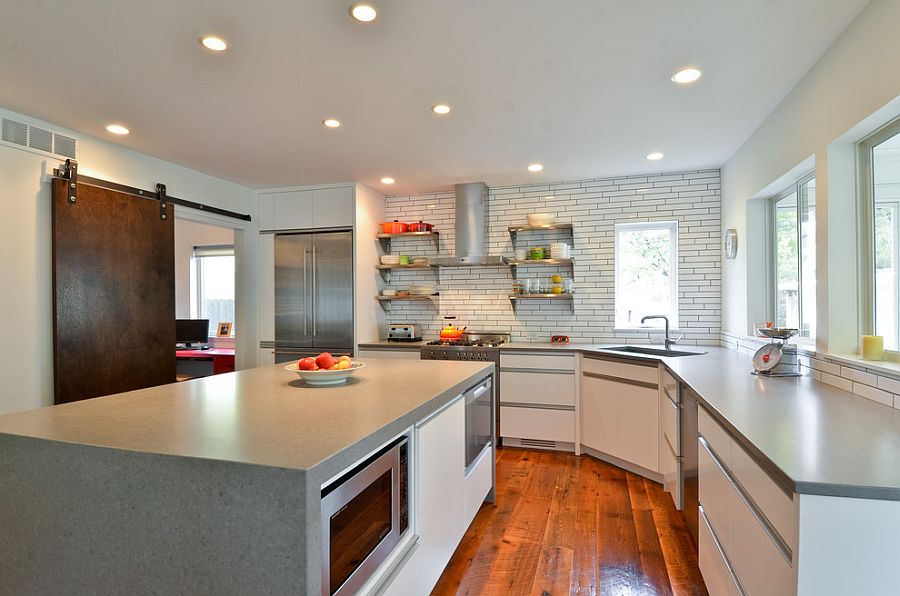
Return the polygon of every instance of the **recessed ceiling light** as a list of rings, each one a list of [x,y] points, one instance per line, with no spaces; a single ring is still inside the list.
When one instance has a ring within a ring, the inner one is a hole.
[[[117,135],[126,135],[130,133],[129,129],[124,126],[120,124],[110,124],[106,126],[106,130],[111,133]]]
[[[341,122],[336,119],[331,118],[323,120],[322,124],[327,127],[330,128],[337,128],[341,126]]]
[[[653,161],[662,159],[664,156],[664,154],[660,152],[650,152],[646,157],[646,159]]]
[[[350,15],[356,20],[362,22],[372,22],[377,16],[377,12],[373,5],[365,3],[358,3],[351,6],[349,10]]]
[[[450,106],[445,104],[437,104],[432,107],[432,111],[437,114],[442,115],[448,114],[451,110]]]
[[[528,171],[533,172],[538,172],[542,171],[544,167],[542,164],[538,163],[533,163],[528,166]]]
[[[226,42],[221,38],[214,36],[205,36],[200,39],[201,44],[208,49],[216,52],[220,52],[226,50],[228,46]]]
[[[679,84],[686,84],[694,82],[701,78],[702,72],[695,68],[685,68],[675,73],[671,78],[672,81]]]
[[[395,179],[391,177],[385,177],[381,178],[381,183],[388,185],[394,184],[395,183]]]

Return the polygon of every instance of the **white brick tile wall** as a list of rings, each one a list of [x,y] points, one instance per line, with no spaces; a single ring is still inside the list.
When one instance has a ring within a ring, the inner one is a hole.
[[[490,188],[487,205],[485,254],[513,257],[514,249],[507,227],[524,223],[528,212],[552,212],[559,222],[573,222],[572,234],[562,231],[520,234],[519,247],[546,246],[555,239],[573,243],[574,271],[568,267],[521,267],[517,277],[548,277],[555,273],[574,279],[575,295],[572,303],[537,300],[513,306],[508,297],[514,278],[509,267],[446,269],[392,272],[389,287],[403,289],[413,284],[437,281],[441,296],[430,302],[393,302],[386,321],[420,323],[427,338],[438,335],[443,315],[456,315],[460,324],[476,330],[502,330],[511,332],[515,341],[546,341],[551,334],[566,334],[574,341],[661,341],[661,333],[614,331],[614,223],[674,220],[679,221],[679,318],[685,344],[717,344],[720,340],[721,300],[720,200],[719,170],[685,172]],[[386,218],[407,221],[423,220],[433,224],[440,233],[439,250],[427,239],[394,240],[391,249],[394,254],[427,255],[451,255],[454,247],[454,192],[445,192],[386,197]]]

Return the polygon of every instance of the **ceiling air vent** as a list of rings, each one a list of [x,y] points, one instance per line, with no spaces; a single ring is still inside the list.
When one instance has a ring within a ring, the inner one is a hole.
[[[71,137],[52,132],[41,128],[6,118],[2,118],[2,136],[0,136],[0,144],[21,148],[37,153],[54,155],[59,157],[76,158],[77,140]]]
[[[47,152],[52,152],[52,132],[32,126],[29,131],[29,146],[32,148]]]
[[[27,146],[28,129],[28,125],[3,118],[2,121],[2,140],[11,143],[23,146]]]

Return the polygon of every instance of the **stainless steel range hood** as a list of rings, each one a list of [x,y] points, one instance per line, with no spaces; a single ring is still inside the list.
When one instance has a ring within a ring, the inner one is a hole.
[[[439,257],[431,259],[431,264],[440,267],[489,266],[503,265],[507,263],[507,258],[500,256],[484,256],[486,202],[489,188],[482,182],[455,185],[455,249],[453,257]]]

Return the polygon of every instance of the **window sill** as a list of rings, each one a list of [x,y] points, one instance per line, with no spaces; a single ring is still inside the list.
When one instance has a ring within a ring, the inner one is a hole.
[[[847,365],[856,368],[863,368],[874,373],[886,375],[896,378],[900,378],[900,362],[889,360],[876,361],[864,360],[860,354],[825,354],[821,356],[832,363]],[[899,354],[885,352],[886,358],[895,358],[894,354]]]

